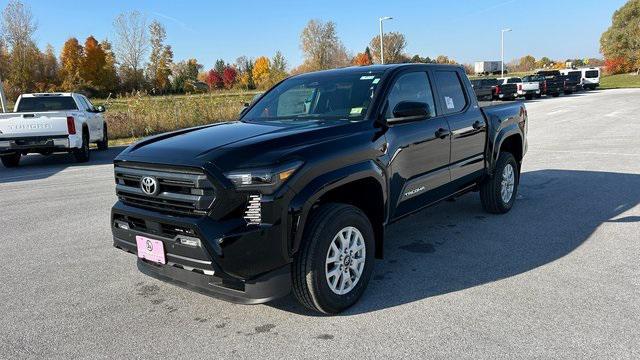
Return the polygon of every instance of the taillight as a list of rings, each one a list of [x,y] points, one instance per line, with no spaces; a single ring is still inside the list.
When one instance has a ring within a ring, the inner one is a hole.
[[[76,130],[74,117],[70,116],[68,116],[67,119],[68,132],[71,136],[72,135],[76,134]]]
[[[500,94],[501,92],[501,90],[500,86],[496,86],[496,89],[495,87],[496,94]]]
[[[521,91],[522,89],[522,84],[518,84],[518,90]]]

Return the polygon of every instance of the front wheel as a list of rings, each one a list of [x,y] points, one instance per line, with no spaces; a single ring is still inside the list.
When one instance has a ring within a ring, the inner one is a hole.
[[[2,155],[0,158],[3,165],[7,168],[11,168],[18,167],[21,158],[21,154],[19,153],[12,153],[14,154]]]
[[[482,205],[485,210],[490,213],[500,214],[508,212],[512,207],[515,201],[519,182],[518,169],[518,165],[513,155],[507,152],[501,152],[495,167],[493,175],[484,179],[480,186],[480,196]]]
[[[317,209],[306,227],[301,248],[294,261],[292,275],[294,295],[302,305],[312,310],[327,314],[336,314],[355,304],[362,295],[369,281],[373,269],[374,255],[374,234],[372,226],[366,215],[358,208],[350,205],[330,203],[323,205]]]

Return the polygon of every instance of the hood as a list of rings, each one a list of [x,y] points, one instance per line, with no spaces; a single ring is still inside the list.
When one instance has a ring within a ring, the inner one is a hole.
[[[339,123],[333,122],[306,121],[298,124],[262,123],[236,122],[221,123],[167,133],[145,139],[131,146],[118,156],[116,160],[140,161],[145,162],[198,166],[210,161],[224,168],[233,168],[249,161],[275,161],[286,152],[285,148],[290,149],[302,143],[316,142],[326,138],[336,136],[336,131],[341,134]]]

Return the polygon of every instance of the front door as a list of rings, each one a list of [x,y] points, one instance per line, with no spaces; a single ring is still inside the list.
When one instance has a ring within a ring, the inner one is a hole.
[[[449,128],[445,117],[437,113],[434,96],[430,79],[426,71],[400,73],[396,79],[387,97],[386,111],[384,115],[386,119],[394,117],[393,110],[398,103],[405,101],[426,103],[429,108],[429,116],[409,122],[393,124],[389,128],[386,134],[390,159],[390,197],[392,213],[391,218],[397,218],[412,212],[428,204],[437,194],[438,189],[450,181],[449,165],[450,149]]]

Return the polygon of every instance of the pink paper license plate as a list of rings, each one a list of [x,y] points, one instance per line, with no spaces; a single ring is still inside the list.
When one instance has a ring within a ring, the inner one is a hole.
[[[141,236],[136,236],[137,249],[138,257],[144,259],[157,263],[162,264],[166,263],[164,248],[162,241],[152,239]]]

